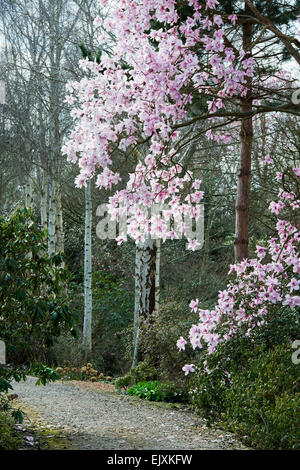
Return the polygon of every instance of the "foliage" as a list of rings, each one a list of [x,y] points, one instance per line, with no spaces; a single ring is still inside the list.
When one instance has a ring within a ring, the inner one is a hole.
[[[47,247],[45,235],[31,219],[29,210],[18,210],[8,219],[0,218],[0,321],[1,339],[6,341],[7,355],[10,362],[19,363],[25,363],[35,359],[41,359],[45,353],[45,348],[52,344],[54,337],[58,337],[65,329],[75,334],[75,316],[68,308],[68,301],[64,291],[68,275],[66,270],[61,266],[63,259],[62,255],[57,255],[49,258],[47,254]]]
[[[206,417],[210,421],[221,418],[223,424],[240,436],[245,436],[247,443],[252,446],[264,449],[278,449],[297,448],[299,444],[299,414],[300,398],[299,365],[293,364],[291,344],[288,338],[292,332],[299,337],[300,328],[295,329],[288,317],[285,321],[286,327],[280,336],[281,325],[276,323],[263,327],[255,342],[243,337],[235,338],[220,346],[214,354],[208,355],[203,353],[202,364],[196,372],[191,384],[191,391],[192,407]],[[271,345],[272,337],[276,341]],[[293,419],[289,417],[292,411]]]
[[[0,450],[18,450],[22,442],[21,438],[16,432],[14,420],[12,418],[7,412],[0,411]]]
[[[9,411],[14,420],[19,422],[23,422],[23,412],[19,409],[11,407],[7,395],[10,390],[13,390],[12,381],[25,381],[27,375],[37,376],[36,385],[45,385],[49,382],[57,380],[59,376],[54,370],[43,364],[36,364],[25,367],[15,367],[11,365],[4,365],[0,364],[0,409],[6,412]]]
[[[149,359],[145,359],[143,362],[139,362],[136,367],[132,367],[128,373],[124,377],[120,377],[116,380],[115,384],[117,389],[125,389],[131,385],[136,384],[140,382],[148,381],[157,378],[157,372],[155,368],[150,363]]]
[[[225,408],[222,417],[229,423],[229,427],[238,434],[246,435],[253,446],[264,449],[300,449],[300,366],[292,363],[291,358],[292,352],[289,343],[275,348],[250,359],[248,365],[248,369],[239,374],[233,375],[231,385],[225,394]]]
[[[0,322],[1,340],[5,340],[8,365],[0,364],[0,394],[2,406],[5,410],[10,411],[16,420],[21,421],[23,416],[20,410],[12,410],[5,398],[6,393],[12,389],[12,381],[26,380],[26,375],[31,374],[37,376],[37,385],[46,383],[57,379],[57,373],[50,368],[40,363],[45,354],[46,348],[53,343],[53,339],[58,336],[64,331],[68,331],[75,336],[75,316],[68,308],[65,290],[68,273],[62,266],[63,257],[59,255],[48,257],[45,235],[33,220],[29,210],[18,210],[7,219],[0,217]]]
[[[104,370],[106,374],[114,375],[122,369],[127,362],[125,358],[126,342],[126,337],[123,331],[131,325],[133,317],[133,294],[130,288],[128,276],[120,265],[118,261],[111,259],[103,253],[101,260],[93,260],[97,270],[93,274],[93,353],[92,360],[96,368]]]
[[[127,335],[123,332],[132,326],[133,314],[133,302],[132,281],[129,270],[125,269],[118,257],[119,253],[113,254],[113,246],[110,253],[106,246],[98,244],[97,252],[93,258],[93,271],[92,278],[93,300],[92,354],[89,359],[93,364],[95,368],[110,376],[120,374],[128,365],[126,355]],[[67,360],[74,367],[84,366],[81,347],[81,338],[74,339],[68,334],[64,334],[55,342],[53,347],[48,352],[47,356],[48,362],[58,365],[65,364]],[[83,304],[84,300],[82,282],[82,269],[76,269],[69,285],[69,309],[76,312],[81,327],[83,323]]]
[[[18,382],[22,380],[26,380],[26,373],[24,369],[18,368],[14,368],[10,367],[0,364],[0,411],[10,412],[13,418],[18,422],[22,422],[23,418],[23,414],[20,409],[16,409],[11,407],[7,397],[8,392],[13,389],[11,382],[14,380]]]
[[[173,403],[183,403],[187,402],[187,396],[173,384],[167,383],[162,383],[158,381],[151,381],[147,382],[139,382],[126,391],[126,394],[139,397],[150,401],[161,402],[161,401]]]
[[[183,388],[186,388],[186,381],[182,376],[181,370],[182,366],[182,360],[190,361],[195,359],[197,356],[192,350],[192,348],[186,349],[184,356],[178,355],[178,351],[176,347],[176,341],[182,329],[186,329],[191,325],[192,319],[186,317],[186,312],[187,303],[176,298],[174,301],[175,292],[170,293],[170,298],[162,302],[160,308],[159,312],[154,312],[151,317],[142,323],[140,335],[140,348],[143,354],[147,359],[149,364],[153,367],[160,380],[175,382]]]

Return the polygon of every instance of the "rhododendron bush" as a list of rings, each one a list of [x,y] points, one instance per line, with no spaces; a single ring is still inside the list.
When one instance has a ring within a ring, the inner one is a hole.
[[[300,289],[300,263],[299,248],[300,234],[299,225],[294,225],[285,219],[278,217],[276,225],[276,235],[269,240],[266,246],[256,246],[256,258],[246,259],[240,263],[231,266],[229,272],[233,278],[229,283],[226,290],[219,292],[218,302],[213,310],[207,310],[201,309],[198,299],[191,301],[190,306],[192,311],[199,313],[199,323],[190,329],[189,338],[192,348],[202,348],[210,355],[216,352],[220,346],[233,340],[240,335],[254,342],[258,331],[271,320],[280,323],[280,316],[286,312],[295,327],[299,325]],[[294,169],[292,173],[295,180],[296,192],[290,192],[280,189],[277,201],[270,202],[270,211],[280,217],[284,210],[294,216],[299,206],[299,169]],[[179,349],[183,351],[188,343],[182,336],[177,343]],[[195,371],[194,363],[183,367],[185,374]]]
[[[182,187],[193,177],[191,172],[186,173],[181,163],[182,153],[182,136],[177,128],[188,122],[188,111],[194,95],[212,96],[207,105],[212,120],[214,113],[225,106],[224,99],[246,95],[246,78],[253,74],[254,60],[243,51],[237,52],[224,44],[224,21],[214,10],[219,2],[215,0],[207,0],[203,6],[196,0],[189,0],[181,3],[174,0],[122,0],[112,5],[111,15],[105,20],[96,17],[95,23],[101,28],[99,44],[112,36],[116,39],[109,53],[103,52],[100,63],[82,59],[80,66],[89,76],[78,82],[69,83],[67,101],[73,105],[72,114],[76,125],[63,149],[69,160],[79,165],[80,173],[76,179],[77,186],[84,186],[90,178],[97,176],[96,185],[100,188],[110,189],[120,181],[120,176],[114,167],[114,158],[117,152],[136,155],[135,148],[142,143],[147,149],[144,156],[140,156],[135,174],[131,176],[125,189],[116,193],[110,200],[109,212],[114,219],[118,219],[129,209],[128,227],[130,236],[138,242],[143,241],[148,230],[148,218],[137,208],[138,204],[149,207],[156,202],[169,203],[171,216],[184,215],[189,209],[195,218],[199,217],[199,209],[193,207],[201,201],[201,193],[190,182],[191,190],[186,200],[180,196]],[[155,217],[162,239],[172,236],[163,221],[164,215]],[[190,15],[184,20],[181,15],[181,9],[185,6],[190,7]],[[229,26],[235,25],[236,15],[230,15],[226,21]],[[222,138],[228,143],[228,135],[224,134]],[[101,0],[100,5],[105,5],[107,1]],[[187,205],[194,206],[187,210]],[[181,230],[185,235],[184,225]]]

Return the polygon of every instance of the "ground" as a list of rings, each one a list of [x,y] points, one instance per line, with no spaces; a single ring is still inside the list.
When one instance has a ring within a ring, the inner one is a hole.
[[[19,395],[16,404],[21,406],[26,412],[28,417],[35,426],[48,431],[52,440],[54,448],[81,450],[89,449],[98,450],[141,450],[145,449],[154,450],[177,449],[186,450],[209,449],[244,449],[243,445],[236,440],[231,434],[217,429],[208,428],[203,419],[185,408],[175,409],[164,403],[154,403],[116,393],[111,385],[103,386],[96,384],[88,384],[84,382],[60,382],[51,383],[44,387],[35,385],[36,379],[29,377],[27,381],[14,384],[14,392]]]

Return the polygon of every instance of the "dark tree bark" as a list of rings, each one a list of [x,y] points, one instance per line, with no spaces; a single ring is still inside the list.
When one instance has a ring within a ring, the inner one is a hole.
[[[253,118],[242,119],[240,136],[241,140],[240,166],[239,170],[236,203],[236,217],[235,238],[234,245],[235,261],[239,262],[248,257],[249,219],[250,182],[251,176],[251,162],[253,139]],[[245,21],[242,26],[243,42],[243,50],[251,53],[252,31],[252,24],[247,21],[247,17],[251,12],[245,3]],[[241,99],[241,111],[244,113],[251,113],[253,104],[252,91],[252,78],[248,76],[246,85],[248,90],[246,96]]]

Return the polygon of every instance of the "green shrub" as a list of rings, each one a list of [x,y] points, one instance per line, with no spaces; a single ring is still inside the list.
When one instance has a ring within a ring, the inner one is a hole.
[[[14,421],[10,415],[6,412],[0,411],[0,450],[16,450],[20,447],[22,440],[20,436],[17,433],[14,426]]]
[[[223,417],[234,431],[248,436],[249,441],[254,446],[265,449],[300,449],[300,384],[299,365],[293,364],[291,360],[292,350],[288,344],[277,347],[270,351],[262,353],[259,357],[249,360],[248,370],[242,373],[233,376],[231,387],[225,392]]]
[[[282,347],[285,352],[280,359],[278,364],[274,361],[273,369],[274,377],[280,377],[283,381],[285,372],[281,373],[280,361],[285,363],[284,368],[297,368],[291,361],[292,351],[290,345],[292,341],[300,337],[300,328],[299,313],[286,307],[278,308],[274,307],[273,311],[269,309],[268,317],[264,325],[254,331],[251,336],[246,336],[242,333],[236,335],[230,340],[220,344],[214,353],[209,355],[204,350],[198,355],[199,360],[195,362],[199,368],[191,382],[190,387],[193,397],[192,401],[194,408],[200,410],[209,419],[213,419],[223,411],[225,406],[225,393],[231,386],[233,379],[249,371],[249,362],[256,359],[261,360],[263,356],[277,350],[276,347]],[[195,361],[186,361],[190,363]]]
[[[139,382],[143,382],[153,380],[157,378],[157,373],[154,367],[150,363],[147,358],[144,362],[139,362],[137,366],[130,369],[130,371],[124,376],[117,379],[115,383],[117,389],[125,389],[132,385],[136,384]]]
[[[107,374],[115,376],[121,373],[128,368],[128,362],[126,357],[126,344],[127,338],[123,331],[132,326],[133,318],[132,307],[134,302],[132,292],[125,283],[123,273],[110,273],[106,271],[100,271],[101,266],[95,265],[92,277],[93,298],[92,353],[89,358],[97,369],[103,371]],[[84,364],[84,358],[82,354],[82,337],[74,338],[69,334],[64,334],[57,340],[52,348],[48,350],[47,358],[49,363],[62,364],[68,361],[73,365],[78,367]],[[73,281],[69,285],[70,310],[77,312],[80,319],[80,328],[82,331],[84,305],[83,307],[83,285],[81,281],[79,284]],[[132,334],[129,339],[132,343]],[[74,274],[75,280],[78,273]]]
[[[151,401],[159,402],[182,403],[187,402],[187,395],[180,390],[173,384],[163,383],[156,381],[150,381],[148,382],[140,382],[133,386],[126,392],[128,395],[135,396]]]
[[[116,379],[115,384],[117,390],[127,389],[133,383],[132,381],[133,379],[131,375],[129,374],[128,374],[123,377],[120,377]]]
[[[217,353],[208,357],[205,364],[208,368],[209,372],[203,369],[196,374],[192,384],[192,404],[194,408],[205,414],[207,418],[213,419],[217,418],[221,419],[225,426],[240,436],[244,436],[249,445],[262,449],[300,449],[300,382],[299,365],[294,365],[291,359],[293,350],[290,343],[276,346],[269,350],[262,346],[249,345],[245,340],[221,347]],[[232,348],[236,347],[235,352],[231,351],[230,357],[224,355],[225,348]]]
[[[47,242],[45,234],[32,219],[31,211],[25,210],[18,210],[7,219],[0,217],[0,321],[1,340],[6,342],[7,361],[16,365],[27,364],[34,360],[44,360],[47,347],[53,343],[54,338],[60,336],[63,331],[69,331],[75,335],[76,318],[68,307],[68,299],[64,290],[68,277],[68,272],[62,266],[63,258],[62,254],[49,257],[47,253]]]
[[[182,389],[187,388],[187,381],[182,371],[183,364],[195,362],[198,352],[193,351],[191,347],[188,347],[178,355],[178,349],[176,343],[182,332],[188,330],[197,319],[197,315],[187,318],[186,312],[189,311],[188,302],[175,300],[169,300],[161,303],[159,312],[154,312],[148,320],[144,321],[141,326],[140,337],[140,351],[143,357],[145,357],[150,365],[155,368],[157,377],[162,381],[170,382],[179,384]]]

